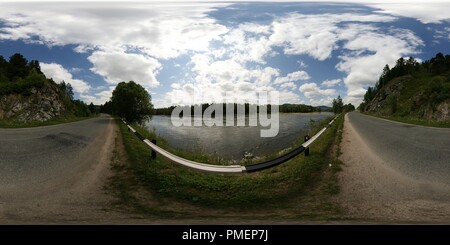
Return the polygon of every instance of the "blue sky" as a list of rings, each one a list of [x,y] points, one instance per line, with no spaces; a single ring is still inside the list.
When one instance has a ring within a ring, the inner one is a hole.
[[[412,56],[422,60],[429,59],[438,52],[450,53],[450,3],[440,2],[435,3],[371,1],[357,3],[335,2],[197,2],[183,1],[168,3],[142,1],[133,3],[121,2],[0,2],[0,54],[6,58],[17,52],[22,53],[29,60],[36,59],[40,61],[43,72],[57,82],[64,80],[72,84],[76,97],[88,103],[102,104],[109,99],[116,83],[133,80],[148,89],[155,107],[204,102],[220,101],[226,93],[231,94],[238,100],[250,99],[255,91],[280,91],[280,103],[302,103],[316,105],[330,105],[333,98],[341,95],[346,103],[359,104],[367,87],[375,84],[385,64],[393,65],[398,58]]]

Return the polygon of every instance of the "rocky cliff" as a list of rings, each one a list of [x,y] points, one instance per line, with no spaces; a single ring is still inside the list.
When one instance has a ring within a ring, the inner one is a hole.
[[[360,111],[395,119],[404,120],[410,122],[416,121],[428,125],[440,125],[445,126],[450,125],[450,55],[445,55],[442,53],[437,53],[434,57],[429,60],[420,62],[412,57],[406,59],[402,57],[397,60],[395,66],[391,68],[386,64],[382,71],[382,73],[374,87],[368,87],[363,101],[358,108]]]
[[[0,120],[14,121],[23,123],[26,122],[35,122],[33,121],[43,122],[61,115],[66,109],[60,97],[59,87],[46,81],[41,87],[32,87],[27,89],[27,91],[20,93],[15,93],[4,95],[0,95]]]
[[[433,121],[450,121],[450,103],[449,94],[447,94],[450,79],[446,76],[438,76],[422,78],[407,75],[392,80],[378,91],[370,102],[366,106],[366,111],[370,113],[386,116],[395,115],[401,117],[405,117],[421,119]]]

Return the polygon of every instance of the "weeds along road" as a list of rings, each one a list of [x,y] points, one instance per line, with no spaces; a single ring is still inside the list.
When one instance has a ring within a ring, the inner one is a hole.
[[[340,158],[344,164],[340,176],[341,192],[339,196],[340,202],[347,210],[350,217],[369,222],[401,222],[449,223],[450,217],[450,129],[442,128],[432,128],[399,123],[368,116],[355,112],[346,114],[342,143],[341,144],[342,154]]]
[[[102,210],[106,203],[110,201],[102,189],[109,173],[109,165],[111,158],[111,153],[114,148],[114,131],[117,127],[112,119],[106,114],[96,118],[72,123],[33,128],[11,129],[0,129],[0,223],[30,223],[53,222],[61,223],[75,221],[98,222],[104,214]]]

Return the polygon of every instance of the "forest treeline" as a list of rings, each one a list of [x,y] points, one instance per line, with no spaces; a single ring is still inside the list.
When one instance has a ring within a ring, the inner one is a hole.
[[[324,111],[320,107],[316,107],[308,105],[298,104],[284,104],[279,106],[279,112],[286,113],[302,113],[319,112]],[[234,114],[238,114],[238,106],[242,106],[245,110],[245,114],[249,114],[250,110],[250,106],[255,106],[257,114],[261,108],[266,108],[268,113],[272,112],[271,111],[271,105],[269,105],[262,107],[258,105],[251,105],[248,103],[243,104],[231,103],[226,104],[222,103],[217,105],[222,105],[224,114],[226,111],[227,106],[233,106],[234,110]],[[154,109],[154,115],[171,115],[176,106],[170,106],[172,107],[160,108]],[[206,103],[202,104],[192,105],[190,106],[191,116],[197,111],[201,111],[203,115],[203,113],[211,104]]]

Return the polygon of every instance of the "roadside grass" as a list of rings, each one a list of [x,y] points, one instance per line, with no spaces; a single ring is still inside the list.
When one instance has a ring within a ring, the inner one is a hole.
[[[331,197],[339,192],[337,173],[340,169],[340,163],[337,159],[338,146],[341,139],[343,120],[343,115],[340,115],[335,122],[310,148],[310,156],[306,157],[302,154],[276,167],[259,172],[239,175],[224,175],[201,172],[174,164],[159,156],[155,160],[151,159],[151,149],[130,132],[124,124],[117,120],[119,125],[128,164],[117,166],[113,165],[113,170],[122,177],[112,181],[112,185],[121,204],[130,207],[139,213],[163,218],[210,217],[214,217],[218,214],[210,211],[219,209],[226,213],[230,212],[239,217],[249,216],[253,217],[277,219],[328,219],[337,219],[341,213],[340,207],[332,201]],[[176,154],[191,160],[212,164],[227,164],[227,162],[211,159],[206,154],[176,150],[169,147],[166,141],[145,129],[136,125],[131,125],[148,139],[156,139],[159,146]],[[316,124],[312,130],[311,135],[325,126],[330,120],[326,120]],[[151,201],[146,201],[142,191],[152,196]],[[203,209],[200,216],[194,211],[197,207]],[[299,135],[299,142],[303,139],[303,135]],[[195,207],[190,209],[184,207]]]
[[[42,122],[33,122],[23,123],[7,120],[0,120],[0,128],[25,128],[34,127],[47,126],[73,122],[85,120],[97,117],[101,114],[95,114],[88,117],[61,117],[55,118]]]
[[[450,121],[433,121],[422,119],[415,118],[411,117],[404,117],[392,115],[391,116],[381,115],[373,113],[369,113],[365,112],[363,113],[365,114],[376,117],[394,121],[410,124],[429,127],[450,128]]]

